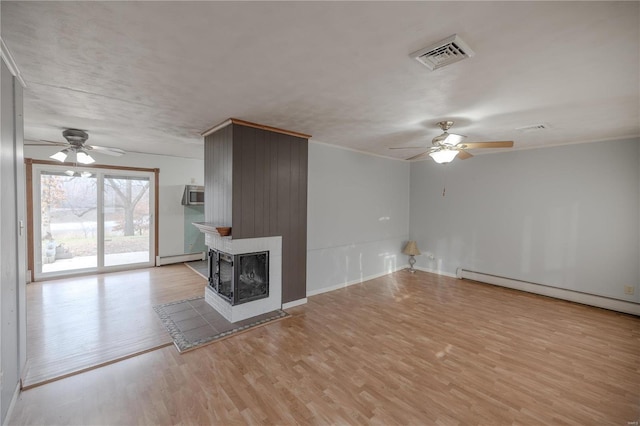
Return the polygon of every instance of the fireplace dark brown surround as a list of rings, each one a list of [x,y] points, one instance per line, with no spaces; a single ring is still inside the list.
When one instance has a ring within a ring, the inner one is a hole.
[[[216,250],[210,249],[208,253],[209,274],[208,283],[209,287],[219,295],[233,305],[237,305],[269,297],[269,251],[233,255]]]
[[[205,140],[205,222],[217,226],[232,226],[232,239],[243,239],[282,236],[282,303],[288,303],[306,298],[307,195],[308,135],[235,119],[230,119],[203,133]]]

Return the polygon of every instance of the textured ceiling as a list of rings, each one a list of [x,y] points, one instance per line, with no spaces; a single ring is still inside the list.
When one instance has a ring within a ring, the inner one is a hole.
[[[467,141],[514,140],[517,149],[640,136],[640,2],[148,2],[1,2],[1,37],[11,51],[27,85],[24,98],[25,139],[62,140],[61,131],[68,127],[88,130],[91,143],[134,151],[201,158],[203,141],[200,132],[231,117],[310,134],[317,141],[387,156],[408,157],[421,150],[391,151],[387,147],[426,145],[440,132],[435,123],[445,118],[457,121],[452,131],[468,135]],[[456,33],[477,53],[472,58],[433,72],[409,57],[410,53]],[[548,130],[525,133],[514,129],[544,122]]]

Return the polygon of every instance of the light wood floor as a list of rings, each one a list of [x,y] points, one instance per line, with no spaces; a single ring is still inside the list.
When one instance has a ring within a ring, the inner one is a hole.
[[[27,285],[27,350],[28,362],[22,385],[27,387],[78,371],[155,348],[172,344],[172,340],[153,309],[155,305],[203,295],[205,283],[203,278],[182,264],[152,268],[31,283]]]
[[[308,304],[287,310],[295,316],[179,356],[171,346],[23,392],[18,399],[10,424],[75,424],[79,425],[118,424],[339,424],[502,425],[506,424],[595,425],[627,425],[640,419],[640,318],[511,290],[419,272],[413,275],[403,271],[361,284],[311,297]]]

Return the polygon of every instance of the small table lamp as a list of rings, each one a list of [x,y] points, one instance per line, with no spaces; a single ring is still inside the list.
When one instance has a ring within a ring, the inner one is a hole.
[[[416,241],[410,240],[412,241],[408,241],[403,250],[403,253],[410,256],[409,259],[410,269],[408,270],[412,273],[414,273],[415,272],[414,265],[416,261],[414,257],[414,256],[419,255],[421,254],[417,246],[417,245]]]

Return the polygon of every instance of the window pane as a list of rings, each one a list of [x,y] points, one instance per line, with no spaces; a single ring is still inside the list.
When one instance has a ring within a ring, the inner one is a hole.
[[[148,177],[137,177],[117,175],[105,175],[104,184],[104,250],[105,256],[104,265],[109,266],[150,262],[150,228],[149,189],[150,181]]]
[[[96,180],[95,176],[69,176],[64,173],[48,172],[42,172],[40,176],[41,200],[41,264],[43,273],[67,271],[97,267]]]

